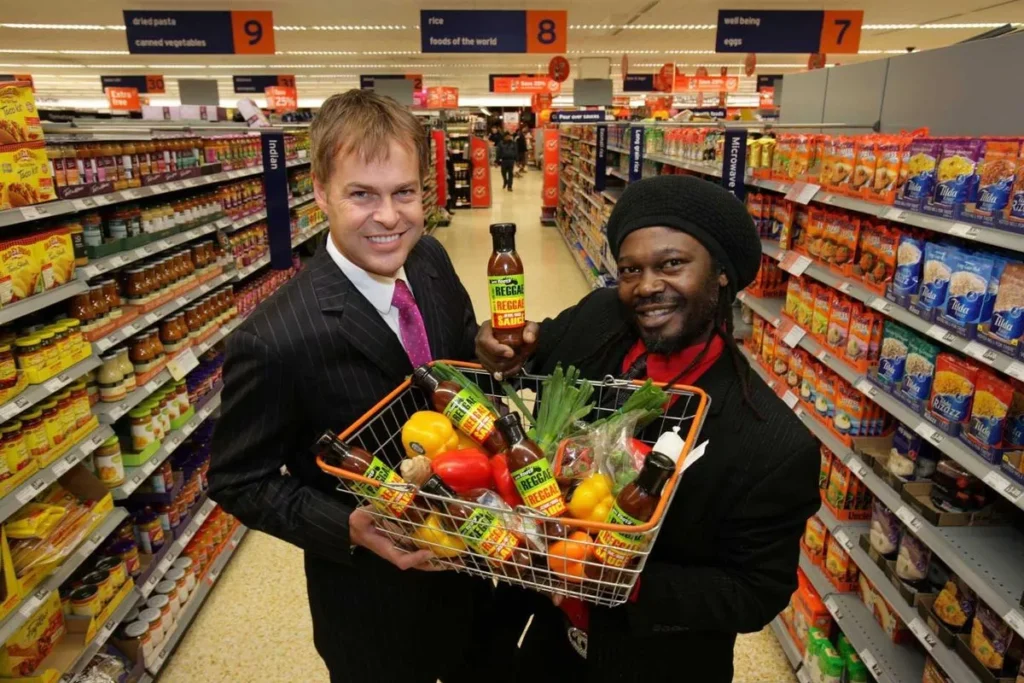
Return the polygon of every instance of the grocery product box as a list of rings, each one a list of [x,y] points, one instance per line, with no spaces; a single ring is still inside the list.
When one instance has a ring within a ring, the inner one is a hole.
[[[934,600],[938,593],[926,592],[918,589],[902,580],[896,572],[896,563],[892,560],[887,560],[884,567],[884,572],[892,585],[900,594],[903,599],[911,606],[917,609],[927,596]]]
[[[17,607],[21,600],[22,594],[20,583],[16,576],[9,545],[4,527],[0,524],[0,570],[3,575],[0,579],[0,619],[4,619]]]
[[[942,620],[937,617],[933,607],[938,595],[923,595],[916,606],[919,614],[922,618],[927,626],[936,636],[938,640],[950,648],[955,648],[956,643],[960,631],[954,630]]]
[[[40,141],[5,145],[0,146],[0,210],[30,206],[53,200],[57,198],[44,142]]]
[[[931,481],[907,482],[901,493],[901,499],[920,516],[935,526],[956,526],[991,525],[1002,520],[994,514],[992,505],[980,511],[958,513],[945,511],[935,507],[931,500],[931,491],[934,485]]]
[[[44,138],[41,124],[35,102],[32,84],[26,81],[13,81],[0,85],[0,145],[18,144],[41,142]]]

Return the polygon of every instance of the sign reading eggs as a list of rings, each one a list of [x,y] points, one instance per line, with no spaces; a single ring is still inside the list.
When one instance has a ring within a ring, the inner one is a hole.
[[[857,54],[859,47],[864,11],[858,10],[829,11],[813,10],[757,10],[719,10],[716,39],[716,52],[749,53],[810,53]]]
[[[421,10],[421,53],[464,53],[479,52],[502,53],[562,53],[566,52],[567,12],[563,10]]]

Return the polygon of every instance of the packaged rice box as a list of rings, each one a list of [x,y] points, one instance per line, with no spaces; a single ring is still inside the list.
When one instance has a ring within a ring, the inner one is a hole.
[[[1006,266],[1012,262],[1008,259],[1000,254],[988,253],[985,255],[992,260],[993,266],[987,289],[978,322],[979,326],[989,324],[993,315],[995,299],[998,293],[1001,279]]]
[[[935,187],[931,203],[922,208],[947,217],[953,217],[962,205],[974,194],[977,178],[975,171],[981,155],[984,141],[979,139],[963,138],[951,138],[943,141],[941,158],[936,167]]]
[[[987,369],[980,369],[978,373],[970,418],[966,430],[961,432],[961,437],[980,454],[991,462],[999,462],[998,449],[1002,442],[1005,424],[1014,391],[1012,386]]]
[[[882,342],[877,375],[878,380],[891,391],[900,386],[905,371],[906,361],[914,334],[897,323],[887,320],[884,324],[883,338]]]
[[[995,219],[1002,215],[1009,203],[1021,148],[1019,139],[985,139],[981,158],[976,171],[977,178],[976,189],[963,205],[958,217],[984,225],[992,225]]]
[[[897,254],[895,270],[892,282],[892,290],[895,295],[901,297],[908,297],[918,293],[920,284],[923,261],[924,244],[923,240],[914,237],[909,234],[903,234],[900,239]]]
[[[903,397],[915,405],[920,405],[927,401],[930,395],[933,376],[935,371],[935,362],[940,350],[936,345],[916,335],[912,335],[910,341],[900,388]]]
[[[949,283],[952,273],[952,255],[960,251],[952,245],[929,242],[924,245],[924,256],[918,300],[918,307],[929,313],[944,309],[946,301]]]
[[[971,337],[975,336],[975,328],[980,319],[994,264],[992,258],[979,253],[957,252],[950,257],[951,274],[945,306],[939,317],[940,321],[963,336]]]
[[[978,371],[978,366],[968,360],[951,353],[944,352],[939,354],[936,360],[936,366],[928,408],[930,412],[949,423],[964,423],[969,419]]]
[[[1024,329],[1024,263],[1007,263],[1000,276],[990,318],[979,326],[978,333],[981,340],[1011,355],[1016,355]]]
[[[895,204],[900,207],[920,211],[924,203],[930,200],[934,192],[937,163],[941,154],[942,141],[931,138],[917,138],[910,143],[906,165],[907,173],[906,181],[899,196],[895,200]]]

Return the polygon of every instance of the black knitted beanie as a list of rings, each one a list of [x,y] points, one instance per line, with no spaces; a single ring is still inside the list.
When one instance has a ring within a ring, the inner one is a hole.
[[[732,292],[737,292],[753,282],[759,269],[762,250],[757,230],[743,203],[722,186],[693,176],[681,175],[661,175],[629,184],[615,205],[607,224],[607,237],[614,258],[618,258],[620,246],[628,234],[637,229],[658,226],[681,230],[699,241],[726,271]]]

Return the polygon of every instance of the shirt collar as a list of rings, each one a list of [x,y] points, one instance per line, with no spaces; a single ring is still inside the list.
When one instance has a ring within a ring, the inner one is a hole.
[[[397,271],[393,277],[382,276],[371,273],[358,266],[345,257],[336,246],[332,238],[328,237],[327,241],[327,252],[342,272],[380,314],[385,315],[391,310],[396,280],[401,279],[411,288],[403,266]]]

